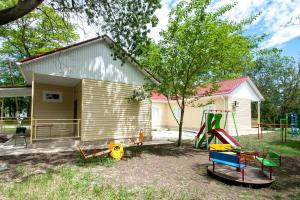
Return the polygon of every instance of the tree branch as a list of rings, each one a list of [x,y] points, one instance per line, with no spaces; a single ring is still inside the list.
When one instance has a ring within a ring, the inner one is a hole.
[[[178,119],[176,117],[171,106],[168,96],[167,98],[168,104],[172,114],[178,125],[179,125]]]
[[[25,15],[30,12],[42,3],[45,0],[20,0],[16,6],[2,10],[0,12],[0,25],[3,25],[13,21],[24,16]]]

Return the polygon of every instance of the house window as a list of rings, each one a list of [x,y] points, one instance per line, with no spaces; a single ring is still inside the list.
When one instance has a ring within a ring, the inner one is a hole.
[[[63,95],[62,97],[62,92],[50,91],[44,91],[43,94],[43,100],[47,102],[62,102],[62,101]]]
[[[215,105],[213,104],[207,104],[209,105],[205,105],[203,109],[203,110],[207,111],[208,110],[215,110]]]
[[[176,119],[179,119],[181,114],[181,109],[178,107],[177,107],[173,109],[173,112]]]
[[[160,109],[155,107],[153,107],[152,110],[152,119],[157,120],[160,118]]]

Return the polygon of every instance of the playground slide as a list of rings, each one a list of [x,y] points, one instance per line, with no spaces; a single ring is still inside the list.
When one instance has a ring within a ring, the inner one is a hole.
[[[205,128],[206,124],[205,122],[200,128],[196,136],[198,139],[203,132]],[[216,125],[215,124],[215,119],[212,123],[212,126]]]
[[[221,142],[225,144],[229,144],[234,147],[240,147],[241,145],[232,137],[223,129],[214,129],[209,132],[209,133],[214,134]]]
[[[198,138],[199,138],[205,128],[205,122],[200,128],[196,136]]]

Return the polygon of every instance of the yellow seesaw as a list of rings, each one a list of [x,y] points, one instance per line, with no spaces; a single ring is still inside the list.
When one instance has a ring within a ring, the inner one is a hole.
[[[121,160],[124,155],[124,148],[122,144],[118,143],[110,142],[107,150],[99,151],[101,152],[96,152],[96,149],[93,149],[93,153],[89,155],[87,155],[81,147],[77,147],[79,148],[79,151],[82,157],[86,160],[101,156],[107,154],[108,154],[113,158],[117,160]],[[130,140],[132,144],[137,145],[143,145],[144,138],[144,134],[143,131],[140,131],[139,135],[137,138],[131,139]]]

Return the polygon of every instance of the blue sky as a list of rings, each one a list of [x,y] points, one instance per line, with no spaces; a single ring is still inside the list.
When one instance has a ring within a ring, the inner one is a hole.
[[[282,49],[284,55],[293,56],[298,62],[300,51],[300,19],[296,17],[300,15],[300,0],[238,0],[234,1],[230,0],[214,0],[212,7],[216,8],[229,3],[238,2],[234,8],[224,16],[233,21],[239,21],[243,19],[254,15],[260,12],[262,13],[255,22],[247,28],[247,33],[250,33],[260,35],[264,33],[269,35],[261,44],[261,48],[267,48],[276,47]],[[156,14],[160,20],[158,26],[151,31],[150,35],[154,40],[158,41],[160,37],[158,32],[166,28],[168,20],[168,14],[171,8],[175,6],[178,0],[162,0],[162,8],[156,12]]]
[[[256,21],[253,22],[247,29],[247,33],[260,35],[264,33],[269,35],[261,44],[259,48],[270,48],[274,47],[282,49],[284,55],[293,56],[297,62],[298,61],[300,52],[300,0],[213,0],[212,9],[231,3],[237,2],[237,5],[224,16],[233,21],[238,21],[254,15],[261,12],[261,14]],[[176,4],[180,0],[162,0],[162,7],[155,13],[159,19],[159,23],[158,26],[152,29],[149,35],[151,37],[156,41],[159,41],[160,37],[159,32],[167,27],[168,21],[168,15],[170,11]],[[92,28],[88,28],[85,24],[85,33],[80,33],[82,40],[92,37],[96,35]],[[295,24],[290,23],[291,21]]]

